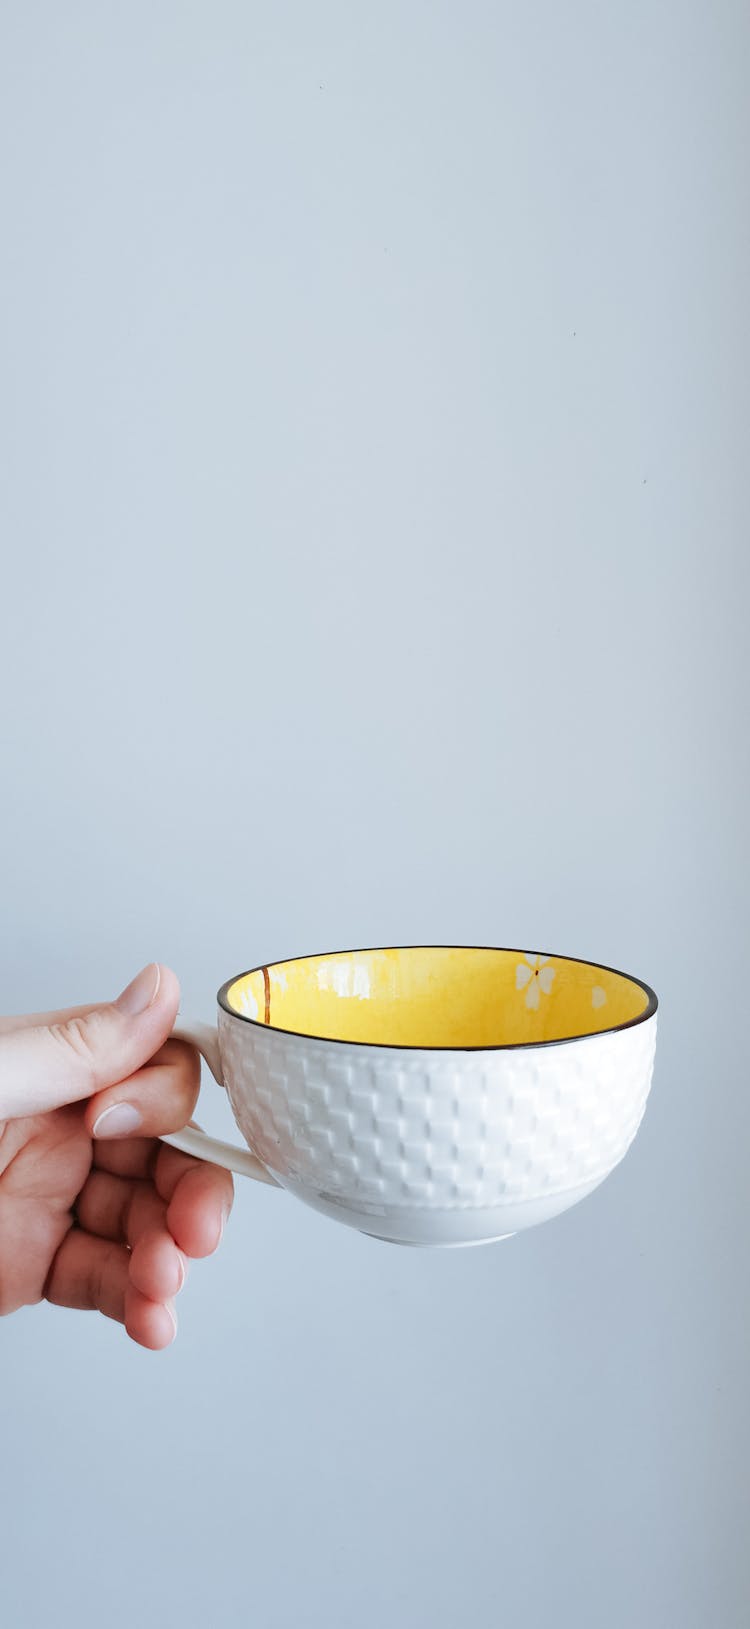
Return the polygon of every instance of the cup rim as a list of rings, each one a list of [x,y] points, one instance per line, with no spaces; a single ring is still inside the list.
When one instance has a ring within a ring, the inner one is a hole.
[[[614,974],[638,986],[648,997],[647,1005],[643,1012],[619,1024],[575,1035],[537,1040],[480,1045],[454,1046],[352,1040],[339,1036],[318,1035],[266,1023],[239,1012],[229,1004],[228,992],[235,983],[253,973],[260,972],[301,960],[360,954],[381,950],[431,949],[458,949],[498,951],[524,957],[530,954],[528,950],[504,946],[481,946],[470,944],[410,944],[359,947],[349,949],[314,952],[262,963],[230,977],[217,992],[217,1004],[230,1017],[269,1033],[284,1034],[307,1040],[345,1046],[419,1052],[462,1053],[506,1052],[568,1045],[631,1029],[654,1017],[658,1009],[658,999],[652,987],[636,976],[587,958],[564,955],[558,952],[539,951],[532,954],[587,966],[597,971]]]

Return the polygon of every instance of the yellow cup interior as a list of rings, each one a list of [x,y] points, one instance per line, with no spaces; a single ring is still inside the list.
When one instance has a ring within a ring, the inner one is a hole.
[[[656,1008],[652,992],[631,976],[583,961],[516,950],[458,946],[415,946],[358,950],[308,956],[259,967],[231,981],[220,994],[229,1011],[270,1027],[338,1040],[399,1046],[464,1048],[541,1043],[592,1034],[630,1023]]]

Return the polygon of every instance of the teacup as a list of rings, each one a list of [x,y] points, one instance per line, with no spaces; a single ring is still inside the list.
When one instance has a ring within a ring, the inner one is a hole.
[[[228,980],[218,992],[218,1026],[178,1022],[173,1033],[196,1044],[228,1096],[247,1149],[219,1141],[190,1126],[163,1140],[192,1154],[283,1188],[326,1215],[385,1241],[424,1246],[457,1246],[495,1241],[556,1216],[592,1192],[623,1158],[639,1126],[651,1083],[656,1036],[657,997],[643,981],[605,966],[573,958],[493,947],[417,945],[315,954],[256,967]]]

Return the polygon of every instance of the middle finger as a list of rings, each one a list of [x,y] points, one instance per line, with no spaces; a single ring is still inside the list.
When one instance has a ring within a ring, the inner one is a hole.
[[[156,1136],[182,1129],[190,1120],[198,1095],[200,1080],[200,1061],[196,1050],[186,1042],[169,1039],[150,1062],[124,1080],[94,1095],[87,1104],[84,1118],[86,1127],[93,1140]]]

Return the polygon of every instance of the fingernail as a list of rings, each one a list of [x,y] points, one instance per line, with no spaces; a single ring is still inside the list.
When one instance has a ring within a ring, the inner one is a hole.
[[[223,1207],[222,1210],[221,1217],[220,1228],[215,1249],[218,1249],[222,1241],[224,1233],[226,1222],[230,1213],[229,1207]]]
[[[186,1273],[184,1260],[181,1252],[178,1259],[179,1263],[179,1279],[177,1293],[181,1291],[185,1282]]]
[[[118,997],[115,1003],[119,1010],[129,1016],[135,1016],[146,1010],[156,998],[160,984],[160,965],[152,962],[139,973]]]
[[[172,1341],[176,1336],[178,1327],[176,1314],[173,1306],[171,1302],[166,1302],[164,1304],[173,1325],[173,1332]]]
[[[142,1115],[135,1106],[126,1102],[111,1105],[98,1116],[93,1126],[92,1135],[98,1138],[114,1138],[132,1135],[142,1126]]]

